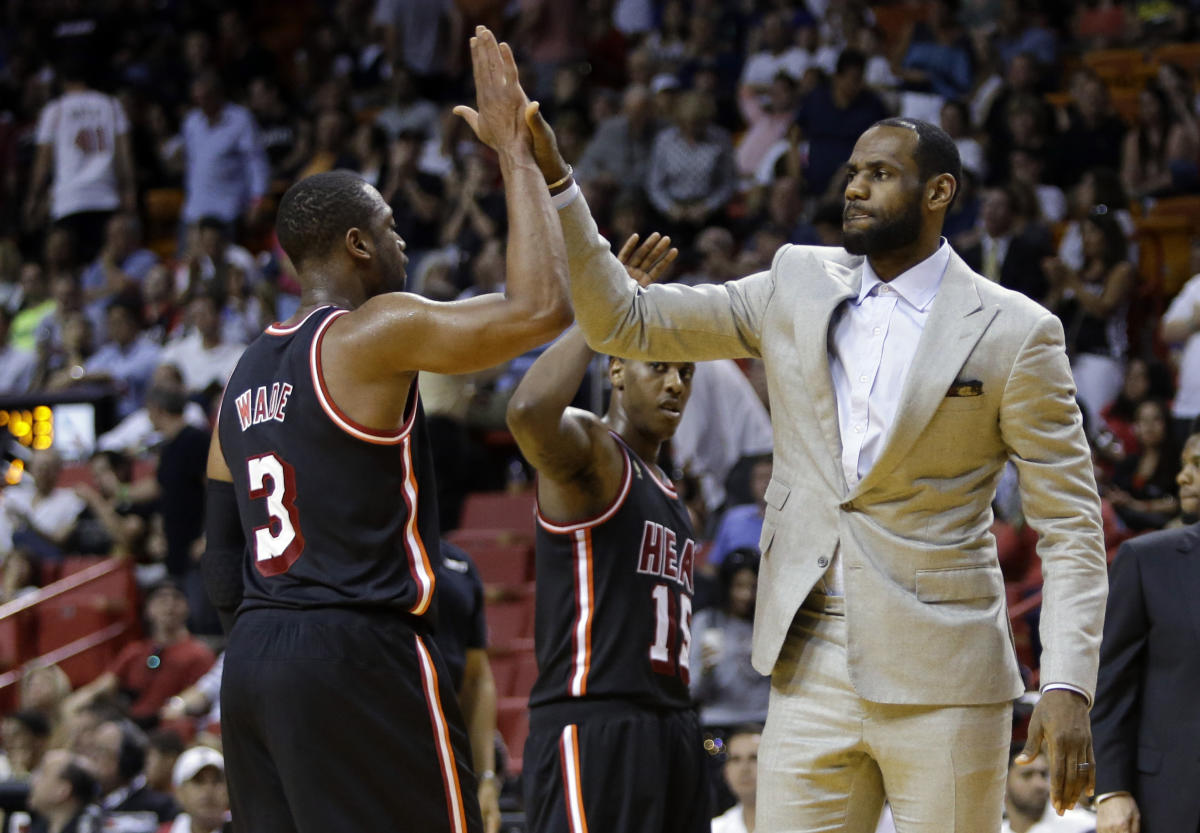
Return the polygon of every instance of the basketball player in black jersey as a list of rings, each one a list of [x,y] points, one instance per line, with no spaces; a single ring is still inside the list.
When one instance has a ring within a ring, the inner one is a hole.
[[[471,44],[479,111],[458,109],[480,138],[497,151],[505,181],[509,227],[507,292],[444,305],[402,292],[406,257],[389,208],[376,190],[346,171],[313,176],[294,185],[281,200],[276,229],[303,285],[300,308],[290,321],[272,326],[246,349],[225,391],[209,462],[206,579],[219,608],[237,607],[225,661],[222,695],[223,730],[234,824],[248,833],[420,831],[426,833],[476,833],[483,829],[463,724],[444,664],[429,632],[434,613],[438,529],[430,457],[414,378],[422,368],[446,374],[475,371],[512,358],[555,336],[570,320],[565,294],[566,260],[558,218],[533,157],[525,124],[531,105],[520,88],[511,52],[481,26]]]
[[[707,766],[698,721],[687,690],[695,544],[687,510],[656,463],[661,443],[674,434],[689,396],[694,365],[609,360],[612,400],[604,418],[569,406],[593,355],[579,330],[573,328],[535,362],[516,390],[508,408],[508,423],[528,461],[538,470],[537,571],[535,640],[539,674],[530,697],[530,731],[523,760],[527,825],[532,833],[690,833],[709,830]],[[620,256],[631,275],[644,284],[657,277],[676,256],[667,239],[653,235],[635,251],[636,235],[627,242]]]

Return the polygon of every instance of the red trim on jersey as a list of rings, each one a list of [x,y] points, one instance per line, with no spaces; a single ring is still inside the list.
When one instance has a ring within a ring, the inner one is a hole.
[[[410,573],[418,587],[419,595],[410,612],[414,615],[420,616],[426,613],[432,601],[436,584],[436,575],[429,559],[417,522],[419,490],[412,458],[411,435],[406,435],[403,439],[401,454],[404,476],[402,488],[407,513],[404,531],[405,552],[408,558]]]
[[[570,833],[589,833],[583,802],[581,770],[579,756],[578,730],[576,724],[570,724],[563,728],[559,743],[560,765],[562,772],[567,820]]]
[[[592,540],[590,529],[581,529],[573,533],[574,543],[573,583],[576,606],[576,617],[572,627],[573,656],[571,670],[568,680],[568,693],[572,696],[585,696],[587,692],[587,683],[590,670],[591,636],[595,607]]]
[[[316,308],[306,315],[301,321],[294,325],[290,326],[286,326],[278,321],[266,327],[264,331],[266,334],[279,336],[292,334],[297,331],[316,313],[329,308],[334,305],[323,305]]]
[[[445,790],[448,816],[453,833],[466,833],[467,829],[465,811],[456,763],[448,732],[447,724],[441,704],[439,684],[434,664],[420,636],[416,634],[415,641],[421,672],[422,684],[432,725],[434,743]]]
[[[329,394],[324,381],[320,346],[327,329],[335,320],[349,311],[339,310],[326,318],[319,327],[313,339],[310,351],[310,367],[318,401],[328,417],[345,432],[356,438],[373,444],[390,445],[400,444],[410,431],[417,411],[416,381],[414,380],[406,407],[406,413],[402,427],[395,431],[382,431],[365,426],[353,420],[340,409]]]
[[[632,483],[632,462],[626,449],[620,445],[624,458],[624,464],[622,485],[612,504],[600,514],[590,519],[570,524],[558,524],[546,518],[540,511],[540,505],[535,505],[538,523],[549,532],[557,534],[570,534],[580,530],[596,526],[608,520],[620,509],[627,497]]]

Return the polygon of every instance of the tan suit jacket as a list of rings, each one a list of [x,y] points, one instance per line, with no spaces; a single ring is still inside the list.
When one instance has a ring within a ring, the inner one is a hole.
[[[1107,581],[1099,503],[1060,322],[1041,305],[981,278],[953,253],[909,370],[898,411],[878,460],[857,485],[849,488],[840,461],[841,443],[828,357],[828,333],[836,307],[858,293],[864,260],[837,248],[784,245],[769,270],[720,286],[657,285],[642,290],[626,276],[580,198],[561,211],[576,317],[591,347],[627,358],[679,361],[761,356],[766,369],[775,438],[774,476],[767,491],[753,653],[754,666],[770,674],[797,610],[838,551],[842,559],[851,681],[861,698],[880,703],[939,705],[999,703],[1024,692],[1008,622],[1004,585],[990,528],[992,499],[1006,459],[1017,465],[1025,515],[1038,534],[1044,576],[1041,681],[1067,683],[1094,694]],[[978,396],[946,396],[954,382],[981,382]]]

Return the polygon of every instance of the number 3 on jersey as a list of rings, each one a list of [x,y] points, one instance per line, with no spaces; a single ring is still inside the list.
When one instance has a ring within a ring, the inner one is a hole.
[[[266,525],[254,529],[255,566],[263,576],[273,576],[286,572],[299,557],[304,547],[304,538],[300,528],[299,516],[295,503],[296,492],[294,470],[289,464],[273,453],[268,453],[247,459],[250,500],[265,499],[269,519]]]
[[[651,594],[655,604],[655,637],[649,651],[652,668],[657,673],[668,675],[678,674],[685,685],[689,684],[689,671],[692,605],[691,597],[684,594],[679,595],[679,611],[675,610],[674,597],[666,584],[657,584]],[[680,633],[678,662],[672,658],[677,622]]]

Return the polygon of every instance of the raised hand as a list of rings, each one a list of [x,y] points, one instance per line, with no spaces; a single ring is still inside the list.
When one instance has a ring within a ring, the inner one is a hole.
[[[634,233],[627,239],[617,256],[629,275],[642,287],[648,286],[661,278],[678,256],[678,250],[670,245],[671,239],[654,231],[639,247],[639,235]]]
[[[517,148],[529,148],[531,144],[525,111],[532,106],[520,85],[516,63],[508,44],[497,42],[494,34],[484,26],[478,26],[474,37],[469,39],[478,111],[462,104],[452,110],[467,122],[479,139],[499,152],[511,151]]]

